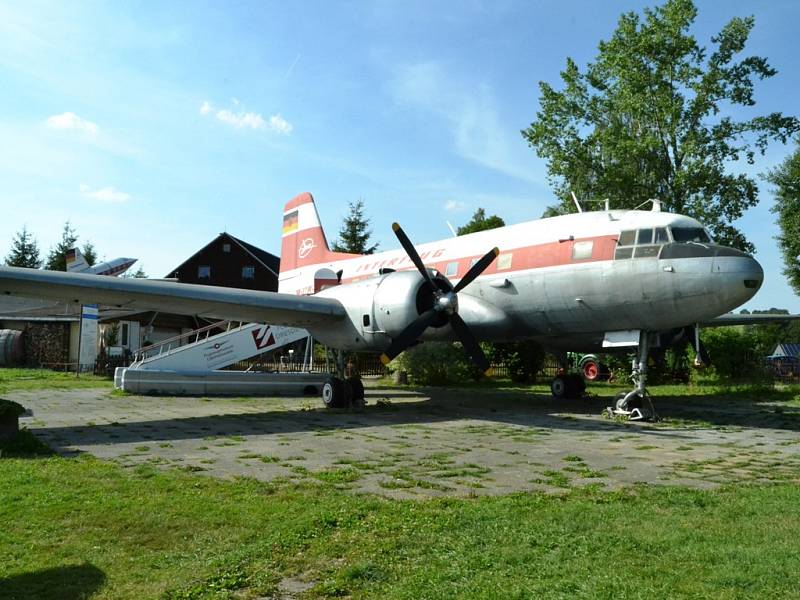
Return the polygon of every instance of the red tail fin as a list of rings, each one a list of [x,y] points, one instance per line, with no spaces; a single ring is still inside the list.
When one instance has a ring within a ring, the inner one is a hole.
[[[308,193],[302,193],[294,198],[285,205],[283,217],[281,259],[280,268],[281,273],[304,267],[353,257],[358,255],[331,252],[317,212],[312,195]]]

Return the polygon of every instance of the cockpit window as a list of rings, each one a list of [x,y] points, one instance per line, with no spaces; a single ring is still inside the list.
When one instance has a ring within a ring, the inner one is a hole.
[[[628,231],[622,231],[619,238],[618,243],[619,246],[632,246],[635,244],[636,234],[636,230],[630,230]]]
[[[671,229],[673,238],[675,242],[684,243],[689,242],[708,243],[711,241],[709,237],[703,229],[698,227],[673,227]]]
[[[667,229],[662,227],[663,228],[655,228],[655,243],[658,244],[669,243],[669,238],[668,234]]]
[[[653,240],[653,229],[642,229],[638,230],[637,239],[637,245],[651,244]]]

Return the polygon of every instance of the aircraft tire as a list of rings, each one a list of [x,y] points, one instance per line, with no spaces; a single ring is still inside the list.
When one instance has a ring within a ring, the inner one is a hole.
[[[569,374],[564,376],[565,382],[565,389],[564,398],[571,399],[580,399],[585,389],[585,383],[580,375],[576,374]]]
[[[326,408],[340,408],[344,407],[346,403],[344,383],[341,379],[334,377],[324,383],[322,387],[322,399]]]
[[[363,399],[365,395],[364,387],[362,382],[359,377],[350,377],[347,381],[350,385],[352,389],[353,393],[353,399],[356,400]]]
[[[567,380],[566,376],[558,375],[552,379],[551,384],[551,392],[554,398],[559,399],[564,399],[567,395]]]

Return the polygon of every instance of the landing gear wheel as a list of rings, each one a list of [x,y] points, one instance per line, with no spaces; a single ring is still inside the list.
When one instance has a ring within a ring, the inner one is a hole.
[[[363,383],[359,377],[351,377],[346,380],[346,385],[350,387],[352,393],[351,396],[351,400],[350,404],[355,408],[363,408],[365,404],[365,395]]]
[[[343,408],[346,404],[346,398],[344,382],[338,378],[331,378],[330,380],[325,382],[322,387],[322,399],[326,408]]]
[[[554,398],[561,399],[565,397],[567,392],[567,384],[566,377],[559,375],[554,378],[551,382],[551,392]]]
[[[580,399],[585,391],[586,385],[581,376],[577,374],[570,374],[565,376],[566,382],[566,392],[565,397],[571,399]]]
[[[632,394],[623,391],[616,394],[614,408],[610,407],[607,409],[610,417],[623,416],[631,421],[658,420],[654,410],[649,396],[644,397],[642,394],[637,392]],[[628,397],[627,403],[623,401]]]

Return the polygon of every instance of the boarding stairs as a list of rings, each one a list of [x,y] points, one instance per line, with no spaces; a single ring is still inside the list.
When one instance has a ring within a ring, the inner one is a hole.
[[[304,329],[231,321],[221,321],[140,349],[134,356],[134,360],[128,369],[135,370],[163,370],[196,372],[216,370],[309,337],[309,333]]]

